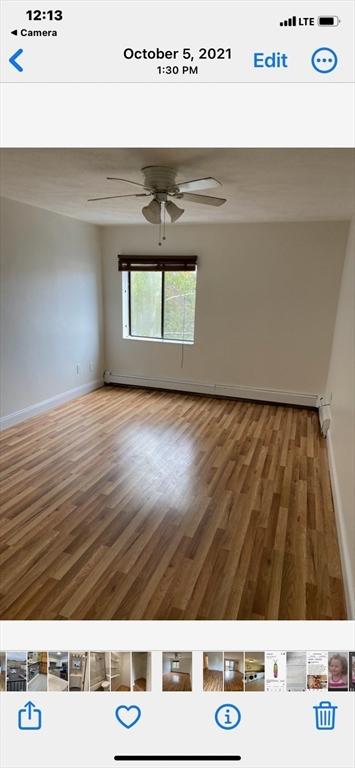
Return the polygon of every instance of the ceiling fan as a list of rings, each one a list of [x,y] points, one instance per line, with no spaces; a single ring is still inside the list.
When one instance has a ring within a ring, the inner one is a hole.
[[[118,181],[131,184],[140,187],[143,191],[139,193],[123,195],[118,195],[89,199],[88,202],[92,202],[130,197],[144,198],[152,197],[151,202],[142,208],[142,214],[149,223],[163,225],[163,240],[165,240],[165,213],[169,215],[171,222],[177,221],[185,211],[175,204],[170,198],[213,206],[219,206],[225,203],[227,199],[201,194],[196,194],[196,191],[209,189],[221,186],[221,183],[212,177],[208,177],[177,183],[176,178],[177,173],[175,169],[163,166],[148,166],[141,169],[145,183],[138,182],[116,177],[106,177],[110,181]]]

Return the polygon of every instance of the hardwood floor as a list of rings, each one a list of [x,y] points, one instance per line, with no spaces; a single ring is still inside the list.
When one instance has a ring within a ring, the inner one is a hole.
[[[140,691],[142,692],[147,690],[146,683],[146,679],[144,678],[139,678],[135,680],[133,686],[133,691]]]
[[[0,619],[346,619],[337,534],[330,487],[325,440],[320,437],[317,413],[311,410],[139,389],[106,387],[5,431],[1,436],[2,518],[0,529]]]
[[[203,673],[203,690],[208,692],[217,691],[223,691],[223,671],[211,670],[204,668]]]
[[[163,692],[182,691],[192,691],[191,681],[191,675],[187,673],[181,673],[176,672],[172,673],[167,673],[163,674]]]
[[[237,670],[233,671],[225,670],[224,675],[224,691],[244,691],[244,685],[243,674]]]

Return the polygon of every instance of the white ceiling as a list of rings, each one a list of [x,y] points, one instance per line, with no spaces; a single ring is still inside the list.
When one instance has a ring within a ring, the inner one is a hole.
[[[213,175],[223,186],[206,192],[227,198],[227,203],[219,209],[180,201],[186,212],[180,221],[186,223],[199,222],[251,222],[317,220],[339,220],[351,218],[354,208],[354,152],[350,149],[143,149],[2,149],[1,154],[2,183],[0,192],[3,196],[99,225],[132,224],[146,223],[140,211],[146,200],[134,198],[88,203],[87,199],[91,197],[139,192],[139,188],[119,182],[106,181],[106,176],[119,176],[135,181],[142,181],[141,168],[146,165],[167,165],[176,168],[178,181]]]

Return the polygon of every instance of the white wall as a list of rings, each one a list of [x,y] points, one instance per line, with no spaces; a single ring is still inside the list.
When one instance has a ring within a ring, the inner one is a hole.
[[[146,679],[146,691],[151,691],[152,689],[152,656],[150,652],[148,652],[147,655]]]
[[[183,657],[180,661],[180,667],[179,672],[192,675],[191,674],[192,670],[192,657],[190,656],[188,657]]]
[[[1,312],[2,341],[1,348],[1,411],[3,416],[16,413],[77,387],[90,388],[89,384],[101,378],[103,369],[101,257],[98,229],[94,226],[40,209],[2,198],[1,203],[1,275],[2,279]],[[80,374],[76,373],[75,364],[80,364]],[[25,415],[37,411],[30,408]],[[4,418],[5,424],[12,421]]]
[[[151,691],[151,653],[147,652],[132,652],[132,685],[138,678],[146,678],[146,691]]]
[[[133,684],[135,680],[141,678],[145,678],[146,680],[147,675],[148,657],[148,653],[144,652],[132,652],[132,678]]]
[[[196,340],[193,346],[184,346],[183,366],[180,344],[131,341],[122,339],[121,275],[117,272],[117,253],[158,253],[157,230],[150,225],[101,228],[101,242],[103,250],[106,345],[105,361],[102,352],[100,241],[96,227],[34,207],[2,199],[2,297],[1,406],[4,425],[37,412],[39,404],[55,405],[62,395],[79,387],[90,389],[100,378],[104,366],[119,376],[150,378],[157,383],[173,379],[173,387],[186,382],[190,388],[224,386],[250,388],[250,396],[272,396],[272,390],[282,393],[302,393],[312,396],[324,391],[347,231],[347,223],[300,223],[213,225],[176,225],[168,227],[166,252],[199,255],[196,318]],[[79,376],[74,369],[77,363],[81,366]]]
[[[120,678],[120,684],[127,687],[131,688],[131,656],[129,652],[125,652],[120,654],[121,655]]]
[[[339,285],[344,256],[348,224],[344,222],[293,223],[217,225],[171,225],[167,230],[167,244],[160,249],[157,245],[157,228],[150,225],[101,228],[103,246],[106,367],[118,376],[195,382],[314,394],[323,393],[326,382]],[[181,368],[181,345],[122,339],[121,275],[117,272],[117,254],[155,254],[160,252],[174,254],[197,254],[199,258],[197,285],[196,328],[195,345],[184,347],[184,362]]]
[[[208,669],[210,670],[219,671],[223,671],[223,653],[219,652],[210,652],[210,650],[207,654],[208,658]]]
[[[237,667],[240,672],[244,672],[244,659],[243,652],[230,652],[226,651],[225,653],[224,651],[224,660],[232,660],[238,662],[238,666]]]
[[[328,442],[333,494],[338,522],[339,536],[342,553],[343,569],[347,592],[348,614],[355,619],[355,369],[355,220],[350,230],[340,290],[333,341],[327,386],[327,392],[331,397],[331,424]]]

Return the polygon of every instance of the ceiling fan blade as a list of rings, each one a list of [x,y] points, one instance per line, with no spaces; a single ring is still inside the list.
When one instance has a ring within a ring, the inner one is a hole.
[[[115,177],[107,177],[106,176],[107,180],[112,180],[119,181],[131,184],[145,188],[146,188],[144,184],[129,180],[121,178]]]
[[[122,198],[133,197],[143,197],[150,196],[150,193],[136,193],[138,194],[118,195],[105,197],[101,197],[89,199],[88,200],[87,202],[106,200]]]
[[[196,203],[204,204],[214,206],[219,206],[223,205],[226,201],[226,199],[210,196],[196,194],[186,193],[182,193],[182,199],[185,200]]]
[[[198,190],[202,190],[216,187],[221,186],[221,183],[212,177],[204,178],[183,182],[176,185],[180,192],[193,192]]]

